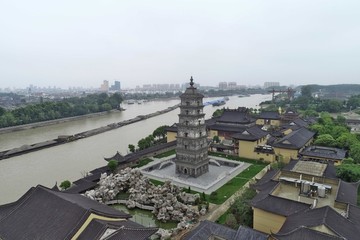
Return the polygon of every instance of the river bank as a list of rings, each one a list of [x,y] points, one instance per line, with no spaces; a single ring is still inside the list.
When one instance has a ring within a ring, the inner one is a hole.
[[[3,128],[0,128],[0,134],[12,132],[17,131],[27,130],[28,129],[35,128],[52,125],[67,122],[81,119],[90,118],[98,116],[102,116],[108,114],[109,112],[122,111],[120,110],[110,110],[112,111],[107,111],[77,116],[64,118],[57,119],[39,122],[21,125]]]
[[[142,115],[137,116],[137,117],[119,122],[109,124],[105,126],[100,127],[71,135],[62,135],[58,136],[58,138],[36,143],[22,146],[0,152],[0,160],[12,157],[47,148],[53,147],[58,145],[67,143],[99,134],[131,124],[150,118],[169,112],[179,107],[179,103],[175,105],[167,108],[150,114]],[[54,120],[45,122],[23,125],[23,129],[34,128],[54,124],[63,122],[68,121],[76,120],[82,117],[92,117],[106,114],[104,113],[95,113],[97,114],[92,114],[84,116],[73,117],[65,119]],[[17,131],[21,130],[20,128],[12,131]],[[33,126],[27,126],[31,124]]]

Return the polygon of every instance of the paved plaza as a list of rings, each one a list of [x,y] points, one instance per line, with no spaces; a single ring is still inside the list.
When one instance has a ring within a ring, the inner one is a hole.
[[[156,167],[151,170],[146,170],[162,162],[171,161],[168,157],[167,159],[156,160],[150,164],[145,166],[141,168],[142,173],[146,176],[150,178],[162,181],[170,180],[175,184],[182,187],[187,188],[190,186],[192,190],[209,194],[214,191],[215,191],[231,179],[240,173],[252,164],[247,163],[239,162],[211,156],[210,159],[217,160],[224,162],[234,163],[238,165],[234,167],[220,165],[220,166],[209,164],[209,172],[202,175],[196,178],[191,177],[182,175],[175,174],[175,164],[173,163],[169,164],[165,167],[160,169]]]

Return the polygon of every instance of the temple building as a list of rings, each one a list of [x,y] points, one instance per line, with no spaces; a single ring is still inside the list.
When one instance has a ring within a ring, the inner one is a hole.
[[[209,171],[209,166],[207,137],[205,121],[205,115],[203,112],[204,105],[203,104],[203,95],[196,90],[192,76],[190,80],[190,85],[180,97],[181,99],[178,129],[177,136],[176,157],[175,161],[176,167],[176,173],[179,174],[193,177],[197,177]]]
[[[155,228],[145,227],[130,220],[132,216],[116,209],[85,197],[79,194],[67,193],[59,191],[56,186],[52,189],[39,185],[28,190],[19,200],[14,202],[0,206],[0,239],[5,240],[45,239],[62,240],[87,240],[91,239],[98,240],[135,240],[148,239],[159,229]]]

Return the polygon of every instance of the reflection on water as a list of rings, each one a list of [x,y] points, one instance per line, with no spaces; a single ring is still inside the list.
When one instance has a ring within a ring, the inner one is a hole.
[[[167,229],[176,228],[177,224],[177,222],[170,222],[164,223],[160,221],[158,221],[152,213],[151,211],[139,209],[140,208],[131,209],[127,209],[127,207],[123,205],[119,204],[114,204],[116,205],[111,206],[117,209],[130,214],[134,217],[131,218],[131,220],[146,227],[159,227],[165,229]]]

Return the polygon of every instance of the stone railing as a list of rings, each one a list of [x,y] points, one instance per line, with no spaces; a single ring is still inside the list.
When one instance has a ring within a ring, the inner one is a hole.
[[[155,208],[153,206],[145,205],[135,202],[135,206],[138,208],[145,210],[153,211]],[[105,202],[106,205],[123,204],[126,205],[128,200],[113,200]]]

